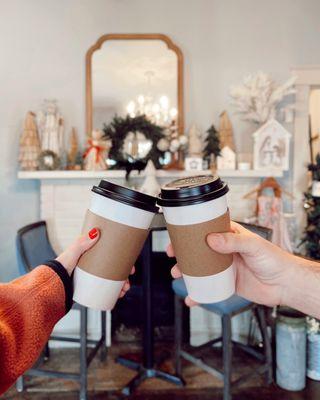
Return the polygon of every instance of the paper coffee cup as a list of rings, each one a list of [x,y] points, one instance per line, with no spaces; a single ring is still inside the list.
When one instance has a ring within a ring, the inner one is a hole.
[[[98,186],[94,186],[92,190],[91,204],[84,221],[83,232],[86,233],[96,226],[100,231],[100,237],[97,243],[81,257],[74,272],[74,301],[88,307],[100,310],[109,310],[113,308],[117,300],[121,290],[139,254],[148,235],[150,226],[153,218],[158,209],[155,205],[156,201],[154,197],[102,180]]]
[[[201,303],[210,303],[222,301],[233,295],[235,291],[235,280],[232,255],[218,253],[210,249],[205,239],[209,233],[230,231],[230,220],[226,195],[229,187],[217,177],[200,175],[176,180],[169,183],[162,187],[158,204],[162,206],[170,237],[178,264],[182,272],[189,296],[195,301]]]

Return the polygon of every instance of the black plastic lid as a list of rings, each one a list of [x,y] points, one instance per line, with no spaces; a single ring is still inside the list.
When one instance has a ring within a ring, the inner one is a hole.
[[[157,198],[122,186],[115,184],[105,180],[101,180],[98,186],[94,186],[92,189],[93,192],[98,194],[134,207],[148,211],[156,213],[158,212],[158,208],[156,205]]]
[[[161,189],[161,194],[158,200],[158,204],[162,206],[173,207],[196,204],[204,202],[218,198],[227,193],[229,189],[226,183],[221,180],[218,176],[208,175],[199,175],[197,176],[187,177],[175,180],[165,185]]]

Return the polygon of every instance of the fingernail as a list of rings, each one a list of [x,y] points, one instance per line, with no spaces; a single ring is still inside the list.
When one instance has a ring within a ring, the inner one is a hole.
[[[94,228],[90,230],[88,234],[88,235],[92,240],[96,238],[98,234],[98,230],[95,228]]]
[[[224,236],[222,234],[216,233],[212,233],[208,235],[207,240],[209,240],[211,244],[222,245],[225,241]]]

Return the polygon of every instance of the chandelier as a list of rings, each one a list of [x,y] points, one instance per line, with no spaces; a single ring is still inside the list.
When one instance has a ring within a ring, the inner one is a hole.
[[[170,125],[175,124],[178,112],[175,107],[170,107],[170,99],[165,94],[159,97],[158,101],[155,100],[151,93],[151,81],[155,74],[154,71],[146,71],[145,74],[147,81],[147,85],[148,89],[146,94],[141,94],[134,100],[129,101],[126,107],[127,114],[132,118],[139,115],[144,115],[152,122],[158,125],[166,127]]]

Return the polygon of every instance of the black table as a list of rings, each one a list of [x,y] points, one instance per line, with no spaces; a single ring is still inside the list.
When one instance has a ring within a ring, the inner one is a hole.
[[[129,396],[144,380],[151,378],[157,378],[165,380],[180,386],[184,385],[183,379],[177,375],[173,375],[155,368],[154,361],[154,335],[153,312],[152,279],[152,232],[157,231],[166,230],[165,222],[162,213],[155,216],[151,227],[149,235],[145,243],[141,254],[141,258],[143,273],[142,285],[143,295],[143,316],[144,320],[143,325],[143,360],[142,364],[136,362],[120,356],[116,361],[122,365],[137,371],[137,375],[123,388],[122,393]]]

